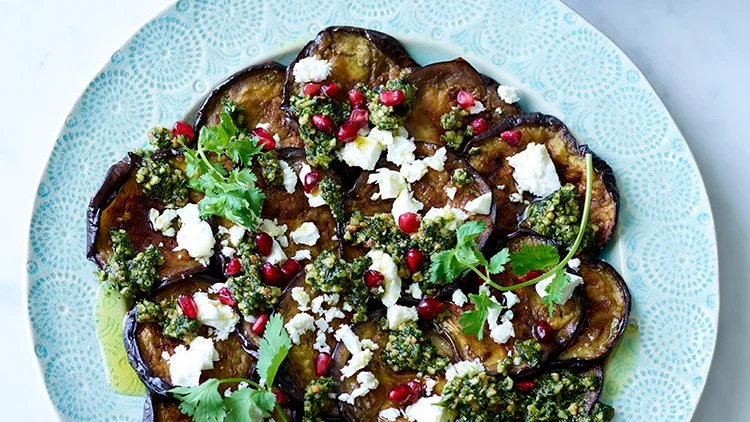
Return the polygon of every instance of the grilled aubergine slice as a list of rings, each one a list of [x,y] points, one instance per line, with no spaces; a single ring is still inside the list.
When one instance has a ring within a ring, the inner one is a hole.
[[[150,393],[146,398],[144,409],[143,422],[194,422],[193,418],[182,413],[179,409],[179,403],[175,400],[164,397],[156,394]],[[284,409],[287,417],[285,420],[290,421],[296,421],[299,410],[290,407]],[[283,420],[278,417],[278,409],[275,409],[270,420],[278,421]]]
[[[126,316],[123,336],[129,362],[149,390],[160,395],[166,395],[168,390],[173,388],[170,379],[168,363],[162,355],[165,351],[172,356],[175,348],[183,343],[179,340],[164,336],[162,327],[153,323],[138,323],[135,307]],[[244,343],[237,332],[233,332],[226,340],[216,341],[215,347],[220,357],[220,361],[214,362],[214,369],[202,371],[201,381],[213,378],[219,379],[236,377],[249,378],[252,374],[257,360],[243,347]],[[177,283],[173,283],[159,290],[152,300],[156,302],[166,299],[175,299],[183,294],[191,295],[198,291],[207,292],[213,281],[201,278],[191,278]],[[208,328],[204,326],[200,328],[205,331],[200,335],[207,336]]]
[[[517,343],[520,345],[527,341],[537,341],[541,347],[538,365],[530,365],[527,361],[511,365],[507,372],[512,376],[519,376],[535,372],[557,357],[558,354],[574,340],[584,321],[584,304],[580,297],[575,295],[563,305],[555,305],[552,316],[533,286],[514,291],[520,301],[511,309],[514,316],[512,320],[515,336],[504,344],[498,344],[491,338],[487,325],[485,325],[483,339],[479,340],[476,336],[463,334],[459,320],[460,316],[465,312],[473,309],[473,304],[467,303],[462,308],[450,303],[448,317],[438,324],[439,329],[450,337],[455,345],[460,359],[467,360],[479,359],[490,372],[495,372],[497,365],[509,356],[518,354]],[[508,247],[511,252],[516,251],[524,244],[552,243],[545,239],[533,236],[517,236],[509,242]],[[552,332],[543,340],[534,335],[534,326],[542,320],[550,327]],[[506,272],[493,276],[494,282],[506,286],[518,283],[507,270]],[[499,302],[504,303],[502,299],[498,297]]]
[[[204,269],[203,265],[189,256],[186,251],[173,251],[177,246],[176,237],[169,237],[152,229],[148,212],[153,208],[162,212],[166,205],[162,201],[145,193],[134,177],[142,160],[138,155],[130,153],[126,158],[112,166],[108,171],[101,186],[89,204],[87,231],[87,256],[101,267],[105,265],[113,252],[110,231],[114,229],[121,229],[126,232],[135,251],[142,251],[152,244],[158,248],[164,259],[164,264],[158,268],[158,274],[161,284],[181,279]],[[153,156],[155,160],[170,160],[178,168],[185,166],[182,157],[171,152]],[[201,198],[191,197],[189,202],[196,202]],[[193,197],[199,194],[191,193]]]
[[[276,134],[280,137],[279,147],[304,147],[303,143],[296,131],[290,124],[281,108],[283,90],[286,74],[286,67],[276,62],[272,62],[249,67],[231,76],[217,87],[207,98],[196,114],[196,132],[206,125],[214,125],[220,122],[220,114],[224,109],[224,100],[232,100],[243,109],[239,116],[242,125],[251,130],[260,124],[269,124],[267,131],[272,135]]]
[[[416,70],[407,77],[406,81],[413,84],[417,87],[415,105],[404,125],[411,136],[421,141],[443,145],[445,141],[441,138],[445,132],[440,117],[451,111],[453,107],[457,107],[457,96],[459,91],[464,90],[473,94],[475,100],[480,102],[486,107],[484,111],[465,117],[463,128],[475,118],[480,117],[485,118],[490,126],[496,123],[503,117],[521,113],[521,109],[515,104],[508,104],[501,99],[497,92],[498,83],[490,78],[480,74],[466,61],[460,58],[450,61],[434,63]]]
[[[379,412],[395,405],[388,398],[389,391],[398,386],[413,380],[420,380],[416,371],[407,370],[396,372],[383,361],[382,353],[389,339],[389,332],[381,328],[381,319],[385,318],[384,312],[378,312],[370,316],[367,322],[360,324],[352,329],[359,339],[371,339],[379,348],[373,352],[373,358],[363,370],[371,372],[379,382],[378,387],[362,397],[356,398],[353,405],[342,402],[341,411],[344,418],[348,421],[352,422],[380,420],[378,416]],[[360,385],[356,380],[356,375],[349,378],[342,379],[341,369],[345,366],[351,355],[342,342],[336,346],[333,357],[332,376],[339,386],[339,393],[350,393]],[[436,347],[440,355],[452,361],[456,359],[455,350],[449,338],[445,336],[428,326],[420,326],[424,333]],[[437,382],[434,388],[434,394],[440,394],[445,381],[441,373],[430,377]],[[406,419],[397,419],[401,421]]]
[[[525,150],[529,143],[544,144],[556,168],[562,184],[570,183],[575,185],[582,198],[585,193],[585,154],[592,151],[585,145],[579,145],[566,126],[555,117],[535,113],[507,117],[495,126],[472,141],[465,148],[467,160],[493,187],[497,210],[495,226],[497,235],[503,237],[517,230],[525,208],[524,204],[510,201],[510,195],[516,192],[512,169],[506,158]],[[592,188],[592,202],[589,221],[598,227],[595,236],[595,250],[586,251],[591,255],[595,255],[604,248],[614,231],[618,216],[619,198],[613,171],[605,161],[593,154],[594,169],[596,175]],[[500,137],[502,133],[511,130],[519,130],[522,136],[518,145],[511,145]]]
[[[628,287],[622,278],[611,265],[603,261],[582,261],[578,271],[583,280],[582,296],[586,303],[586,320],[576,338],[561,354],[557,359],[562,362],[572,362],[578,364],[583,364],[600,361],[605,358],[615,345],[627,326],[631,304],[631,298]]]
[[[388,80],[398,78],[418,66],[399,41],[388,35],[377,31],[347,26],[332,26],[323,30],[303,48],[288,68],[284,90],[284,107],[288,107],[292,96],[300,92],[303,84],[296,83],[293,73],[294,66],[302,59],[314,56],[320,59],[328,60],[332,65],[332,71],[326,82],[339,82],[345,93],[359,83],[373,89],[385,84]]]
[[[419,180],[411,184],[414,199],[423,203],[424,207],[420,212],[425,213],[432,208],[439,208],[449,205],[456,208],[463,209],[468,202],[492,190],[491,186],[464,160],[451,152],[447,152],[444,166],[444,170],[440,171],[429,168],[426,174]],[[346,208],[348,213],[359,211],[365,215],[370,216],[381,213],[390,213],[393,206],[394,199],[381,199],[373,200],[372,196],[380,191],[377,183],[369,184],[368,179],[373,172],[363,171],[347,196]],[[449,197],[446,189],[452,186],[451,178],[455,171],[460,169],[466,171],[474,177],[474,182],[465,186],[458,187],[453,200]],[[493,203],[490,209],[490,213],[486,215],[471,215],[468,220],[481,220],[487,223],[487,230],[476,239],[481,249],[492,233],[495,216],[495,208]],[[442,147],[434,144],[416,142],[417,148],[414,155],[418,159],[432,156]],[[382,159],[377,168],[388,168],[398,172],[398,168]]]

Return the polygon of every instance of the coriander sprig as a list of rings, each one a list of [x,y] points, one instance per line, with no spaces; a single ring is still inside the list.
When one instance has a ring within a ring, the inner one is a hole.
[[[168,390],[170,394],[180,402],[179,408],[182,413],[192,417],[195,422],[252,422],[270,417],[275,407],[282,421],[288,421],[284,412],[277,402],[271,387],[281,364],[286,357],[291,346],[291,341],[284,328],[282,317],[277,314],[270,317],[258,352],[259,356],[256,371],[261,381],[260,383],[244,378],[210,379],[195,387],[178,387]],[[226,398],[219,393],[219,387],[224,383],[244,383],[250,386],[235,391]]]

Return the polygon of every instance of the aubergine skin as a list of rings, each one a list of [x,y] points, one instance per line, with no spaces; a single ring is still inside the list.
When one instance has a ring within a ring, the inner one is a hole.
[[[475,117],[484,117],[492,125],[498,122],[502,117],[521,113],[521,109],[515,104],[508,104],[501,100],[497,93],[498,83],[492,79],[480,74],[465,60],[459,58],[451,61],[434,63],[414,71],[405,80],[415,85],[417,89],[415,105],[412,112],[404,124],[410,135],[422,141],[441,145],[446,144],[441,138],[445,131],[441,124],[441,116],[451,111],[452,107],[457,106],[456,97],[459,91],[464,90],[472,93],[475,99],[482,102],[486,110],[475,115]],[[503,113],[494,112],[499,108]]]
[[[265,123],[270,125],[268,131],[272,134],[278,134],[280,138],[280,147],[289,147],[300,148],[304,145],[295,128],[291,125],[281,107],[284,86],[286,75],[286,67],[276,62],[270,62],[251,66],[234,74],[221,84],[209,95],[196,114],[196,133],[205,125],[218,124],[223,107],[222,103],[225,98],[233,101],[244,108],[243,112],[244,120],[242,125],[250,129],[255,128],[258,124]]]
[[[614,347],[626,328],[631,308],[631,297],[628,287],[622,278],[612,266],[604,261],[582,261],[579,270],[579,274],[584,280],[582,295],[587,304],[586,321],[575,340],[565,349],[557,359],[561,362],[566,362],[581,365],[602,361]]]
[[[165,205],[159,200],[144,193],[134,176],[141,158],[131,152],[126,158],[112,166],[106,174],[104,182],[89,204],[87,232],[87,256],[101,267],[105,265],[112,253],[110,229],[123,229],[128,235],[132,245],[136,251],[141,251],[150,245],[156,246],[164,258],[164,264],[158,268],[158,275],[162,284],[182,279],[203,270],[204,266],[192,258],[184,251],[173,251],[177,246],[176,237],[165,236],[160,232],[153,230],[149,218],[149,209],[154,208],[161,212]],[[182,157],[171,154],[170,159],[176,160],[178,165],[182,165]]]
[[[162,357],[163,351],[173,355],[175,348],[183,343],[179,340],[165,337],[160,326],[152,323],[138,323],[136,316],[135,307],[128,312],[125,318],[123,337],[129,361],[141,380],[151,392],[164,396],[173,387],[169,380],[169,365]],[[202,371],[201,381],[213,378],[230,378],[239,377],[250,378],[255,367],[256,358],[245,350],[245,345],[237,332],[231,334],[227,340],[217,341],[215,347],[221,359],[214,363],[214,369]],[[176,298],[181,294],[191,294],[198,290],[207,291],[214,280],[193,278],[168,285],[158,291],[154,298],[156,302],[169,298]]]
[[[524,150],[529,143],[543,144],[547,147],[550,157],[555,164],[562,184],[570,183],[575,185],[582,197],[585,193],[585,153],[592,153],[595,175],[592,187],[592,200],[589,221],[597,226],[598,230],[595,235],[595,246],[584,252],[588,255],[595,256],[604,248],[614,232],[618,220],[619,206],[619,196],[614,174],[612,168],[585,145],[580,145],[562,122],[554,117],[537,113],[506,117],[496,125],[467,144],[464,150],[468,162],[493,186],[497,212],[495,236],[502,238],[516,231],[525,206],[521,203],[514,203],[509,200],[510,194],[516,192],[515,184],[512,174],[514,169],[507,163],[507,158]],[[500,134],[509,130],[519,130],[522,134],[519,144],[513,147],[500,138]],[[499,185],[505,186],[502,190],[495,187]]]
[[[332,71],[327,81],[335,81],[340,83],[345,93],[358,83],[362,83],[372,89],[384,84],[389,80],[399,78],[402,74],[418,66],[398,40],[382,32],[350,26],[333,26],[324,29],[302,49],[288,68],[284,90],[284,107],[289,108],[291,97],[299,92],[302,84],[295,83],[293,72],[294,65],[304,58],[312,56],[331,61]]]
[[[147,395],[144,407],[143,422],[194,422],[193,418],[182,413],[179,409],[179,404],[176,400],[167,398],[156,394],[151,393]],[[286,421],[296,421],[301,413],[297,406],[284,408],[287,416]],[[278,416],[278,409],[274,409],[271,419],[277,421],[281,420]]]

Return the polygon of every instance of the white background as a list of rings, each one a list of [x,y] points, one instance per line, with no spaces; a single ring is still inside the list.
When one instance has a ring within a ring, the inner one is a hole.
[[[747,0],[567,0],[568,4],[608,35],[633,59],[654,86],[682,130],[698,162],[710,196],[718,233],[721,281],[721,309],[719,342],[706,389],[694,421],[744,422],[750,420],[750,365],[748,361],[750,345],[750,217],[750,194],[750,137],[747,130],[750,116],[750,4]],[[56,420],[44,389],[28,335],[23,293],[25,289],[25,260],[30,213],[37,184],[57,134],[75,100],[110,57],[147,20],[171,3],[167,0],[0,0],[0,190],[3,199],[0,203],[0,241],[0,318],[3,329],[0,346],[0,420],[33,422]]]

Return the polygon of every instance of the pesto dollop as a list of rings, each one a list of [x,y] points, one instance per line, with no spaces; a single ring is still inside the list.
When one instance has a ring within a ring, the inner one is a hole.
[[[334,132],[326,133],[317,129],[312,122],[312,116],[321,115],[331,118],[337,125],[343,124],[349,114],[350,108],[348,101],[339,102],[325,96],[310,97],[302,95],[296,95],[292,97],[290,111],[298,119],[300,135],[304,142],[308,161],[311,166],[328,168],[335,158],[336,153],[340,147],[340,143],[336,138]]]
[[[374,293],[364,283],[364,275],[371,264],[370,258],[366,257],[356,258],[350,262],[336,256],[333,251],[326,250],[321,252],[315,260],[306,266],[306,283],[311,286],[314,293],[338,293],[345,297],[347,301],[354,308],[353,322],[357,323],[367,321],[367,303]]]
[[[332,214],[336,220],[339,223],[346,221],[346,215],[344,211],[343,189],[331,177],[325,177],[319,183],[318,188],[322,197],[330,209]]]
[[[444,132],[441,138],[446,144],[457,150],[467,137],[474,136],[470,126],[465,124],[465,120],[470,114],[467,109],[455,106],[450,111],[442,115],[440,119],[441,125],[444,130]]]
[[[379,129],[384,130],[397,130],[404,122],[413,108],[416,98],[416,93],[417,89],[415,85],[407,83],[402,79],[393,79],[388,81],[385,85],[373,90],[369,90],[363,85],[359,84],[356,88],[362,91],[368,99],[368,109],[370,113],[370,122]],[[401,90],[404,94],[404,102],[396,106],[387,106],[381,103],[379,99],[379,93],[386,90]]]
[[[576,239],[582,215],[582,210],[580,205],[581,199],[576,187],[572,184],[566,184],[546,198],[536,201],[529,205],[526,214],[526,219],[521,223],[521,227],[532,230],[540,234],[570,246]],[[588,223],[581,245],[582,250],[592,246],[594,239],[594,235],[597,230],[596,225]]]
[[[324,422],[325,420],[321,415],[330,403],[330,395],[336,392],[337,383],[332,378],[326,377],[321,377],[311,381],[306,387],[304,398],[303,413],[302,422]]]
[[[175,148],[179,147],[179,143],[177,138],[173,135],[172,131],[167,128],[163,127],[154,127],[148,132],[147,137],[151,146],[157,150],[161,150],[171,148]]]
[[[150,291],[158,277],[157,267],[163,264],[164,260],[159,250],[153,245],[149,245],[144,251],[136,252],[131,243],[128,235],[124,230],[112,229],[110,235],[112,250],[112,254],[108,259],[103,269],[96,272],[100,282],[117,291],[127,298],[131,298]]]
[[[135,179],[145,193],[161,200],[166,204],[175,205],[184,205],[187,201],[188,189],[187,182],[187,178],[184,172],[171,164],[168,159],[163,159],[155,160],[152,155],[146,152],[141,152],[141,161],[135,175]]]
[[[383,361],[396,372],[410,370],[427,373],[433,375],[445,369],[449,362],[445,357],[439,355],[437,349],[422,332],[413,320],[402,324],[397,330],[390,330],[389,339],[383,351]],[[387,319],[382,321],[387,325]]]
[[[186,317],[178,305],[176,300],[165,299],[158,303],[147,300],[140,301],[136,306],[136,318],[139,323],[152,323],[159,324],[162,328],[164,336],[181,340],[189,343],[189,341],[197,336],[200,325],[197,319],[190,319]]]
[[[460,168],[455,170],[452,176],[452,183],[458,187],[462,187],[470,185],[474,183],[475,179],[473,175],[467,170],[463,168]]]
[[[262,282],[257,267],[244,269],[244,274],[234,277],[230,277],[227,281],[227,286],[236,301],[239,311],[245,316],[254,316],[258,314],[269,310],[278,303],[280,297],[282,292],[279,287],[271,286]]]
[[[283,172],[281,168],[277,150],[273,149],[272,150],[256,155],[257,161],[261,169],[261,174],[266,183],[273,186],[282,187],[284,182]]]

